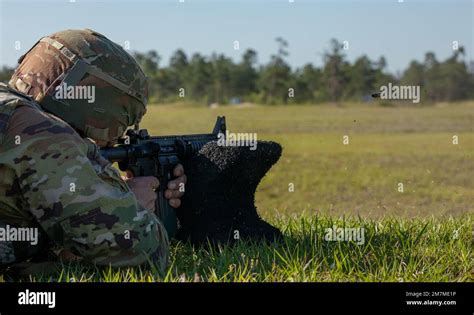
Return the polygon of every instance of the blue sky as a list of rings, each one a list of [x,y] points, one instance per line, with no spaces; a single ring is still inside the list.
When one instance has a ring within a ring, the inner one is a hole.
[[[274,38],[281,36],[289,42],[289,53],[288,62],[295,68],[309,62],[320,66],[323,52],[328,48],[330,38],[349,41],[349,49],[345,52],[350,61],[365,53],[375,61],[383,54],[388,62],[388,69],[393,72],[404,69],[412,59],[422,60],[426,51],[433,51],[440,60],[452,55],[452,42],[457,41],[467,49],[467,59],[473,60],[474,5],[472,0],[419,1],[404,0],[401,4],[398,0],[354,1],[340,0],[326,1],[294,0],[293,4],[285,0],[241,0],[225,1],[185,0],[181,4],[179,0],[143,1],[105,1],[75,0],[75,4],[67,0],[42,1],[24,0],[0,0],[0,65],[14,66],[18,57],[22,54],[42,36],[66,28],[93,28],[118,43],[129,41],[131,50],[144,51],[156,49],[162,57],[162,65],[166,65],[172,52],[181,47],[188,54],[198,52],[208,55],[213,52],[222,53],[238,60],[247,47],[258,51],[259,63],[266,63],[277,48]],[[233,44],[236,39],[240,42],[240,50],[234,50]],[[15,50],[15,41],[20,41],[21,49]]]

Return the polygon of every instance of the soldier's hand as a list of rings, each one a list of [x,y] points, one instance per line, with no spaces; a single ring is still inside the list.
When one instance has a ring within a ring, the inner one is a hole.
[[[165,198],[169,199],[169,204],[174,208],[178,208],[181,204],[180,198],[184,195],[184,188],[187,181],[186,175],[184,173],[184,169],[182,165],[178,164],[173,171],[173,174],[176,178],[168,182],[168,186],[165,192]]]
[[[152,176],[133,177],[128,171],[126,181],[130,188],[134,194],[139,204],[143,207],[151,211],[155,211],[155,202],[157,198],[157,195],[155,191],[159,186],[159,182],[157,178]]]

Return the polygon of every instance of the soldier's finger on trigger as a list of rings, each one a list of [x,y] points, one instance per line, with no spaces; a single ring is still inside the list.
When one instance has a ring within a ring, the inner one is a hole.
[[[159,181],[156,177],[152,176],[150,176],[150,185],[152,189],[157,189],[159,186]]]

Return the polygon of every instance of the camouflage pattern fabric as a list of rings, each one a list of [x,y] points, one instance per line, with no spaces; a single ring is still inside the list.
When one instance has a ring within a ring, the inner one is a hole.
[[[19,255],[16,256],[15,253],[14,242],[10,241],[0,241],[0,265],[6,265],[14,263],[17,259],[15,258]],[[0,228],[6,228],[7,224],[0,222]]]
[[[100,265],[124,266],[137,265],[153,261],[162,269],[166,266],[168,254],[168,242],[165,229],[157,217],[152,213],[139,205],[134,195],[111,164],[100,156],[98,148],[94,143],[80,136],[72,127],[57,117],[42,110],[40,106],[31,99],[12,90],[4,85],[0,85],[0,222],[25,227],[39,226],[46,235],[57,244],[84,258],[84,261]],[[6,244],[2,244],[3,255],[10,258]]]
[[[23,261],[29,258],[34,256],[45,252],[49,250],[48,246],[49,243],[43,231],[38,226],[37,228],[41,231],[39,237],[40,241],[36,245],[31,245],[31,243],[23,241],[0,241],[0,266],[5,265],[3,266],[10,265],[19,261]],[[20,226],[13,226],[4,222],[0,222],[0,229],[17,228]]]

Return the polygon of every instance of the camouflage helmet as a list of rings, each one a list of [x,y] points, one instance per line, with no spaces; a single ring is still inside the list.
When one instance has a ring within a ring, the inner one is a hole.
[[[32,97],[47,111],[62,119],[68,123],[84,136],[93,139],[100,145],[110,145],[115,143],[118,138],[122,136],[127,127],[138,123],[146,111],[147,98],[148,94],[146,76],[136,62],[122,47],[95,31],[86,30],[65,30],[42,38],[24,55],[18,61],[19,65],[15,71],[9,83],[11,87]]]

